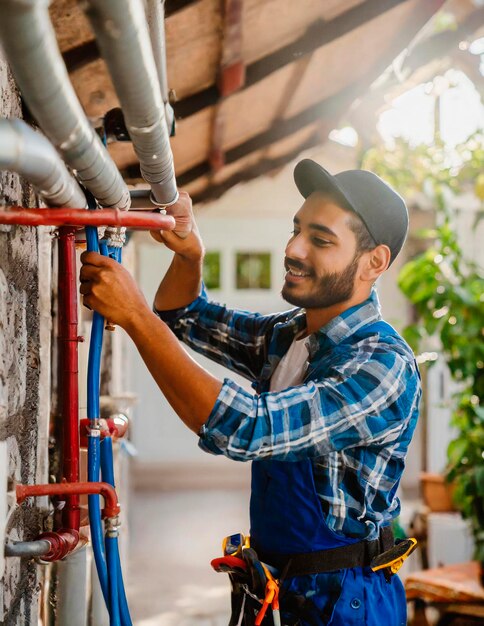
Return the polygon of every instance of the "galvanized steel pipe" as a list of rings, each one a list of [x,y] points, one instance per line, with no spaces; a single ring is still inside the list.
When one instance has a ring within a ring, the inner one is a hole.
[[[51,550],[51,543],[46,540],[38,539],[40,540],[28,541],[14,541],[5,544],[5,551],[4,553],[6,557],[33,558],[36,557],[41,557],[48,554]]]
[[[152,48],[158,76],[162,99],[164,104],[167,128],[170,135],[174,120],[174,111],[169,101],[169,93],[167,72],[166,59],[166,43],[164,23],[165,17],[165,0],[146,0],[146,16],[148,24]]]
[[[35,188],[48,206],[68,206],[81,208],[86,206],[86,201],[84,193],[69,172],[53,146],[44,136],[34,130],[20,119],[0,119],[0,170],[14,171],[29,181]]]
[[[117,94],[121,103],[127,128],[135,150],[140,162],[140,168],[144,179],[150,184],[155,202],[161,205],[169,205],[176,201],[178,196],[176,185],[172,155],[156,68],[150,41],[143,4],[140,0],[88,0],[86,10],[87,15],[92,25],[103,56],[109,68]]]
[[[102,206],[128,209],[130,205],[129,192],[115,164],[87,119],[70,82],[66,68],[61,56],[48,12],[49,0],[0,0],[0,35],[4,49],[16,80],[33,115],[46,135],[60,152],[66,162],[75,172],[77,177],[92,193]]]

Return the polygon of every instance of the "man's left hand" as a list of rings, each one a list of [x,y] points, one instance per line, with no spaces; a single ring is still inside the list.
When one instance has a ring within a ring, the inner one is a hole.
[[[80,271],[80,292],[83,297],[83,304],[96,311],[112,323],[125,328],[131,324],[145,312],[150,312],[149,306],[130,273],[116,261],[94,252],[84,252],[81,256],[82,267]]]

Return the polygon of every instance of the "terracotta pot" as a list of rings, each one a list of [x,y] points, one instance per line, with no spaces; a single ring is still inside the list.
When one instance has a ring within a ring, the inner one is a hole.
[[[421,481],[423,498],[425,503],[432,512],[448,512],[456,510],[452,498],[455,487],[452,483],[449,484],[441,474],[423,472],[420,476]]]

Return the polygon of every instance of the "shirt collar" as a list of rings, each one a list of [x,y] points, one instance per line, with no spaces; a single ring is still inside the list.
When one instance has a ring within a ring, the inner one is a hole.
[[[355,333],[362,327],[368,324],[381,319],[381,309],[376,289],[373,288],[368,299],[344,311],[325,325],[320,328],[317,332],[310,336],[310,344],[314,342],[314,347],[319,346],[322,338],[327,338],[334,345],[338,344]]]

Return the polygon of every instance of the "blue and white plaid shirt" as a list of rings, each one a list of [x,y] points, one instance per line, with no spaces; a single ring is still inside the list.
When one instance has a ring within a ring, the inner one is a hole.
[[[396,492],[404,467],[405,456],[416,424],[421,391],[419,374],[412,351],[401,337],[386,324],[379,324],[374,331],[367,327],[382,319],[376,291],[363,303],[345,311],[309,337],[309,364],[303,384],[276,392],[269,392],[270,377],[298,333],[306,327],[305,313],[301,308],[265,316],[226,308],[222,305],[209,301],[204,290],[201,296],[185,308],[174,311],[157,312],[181,340],[198,352],[251,380],[258,393],[250,393],[230,379],[226,379],[211,413],[200,433],[200,447],[206,451],[240,461],[267,459],[290,462],[309,458],[313,460],[315,482],[329,528],[345,535],[370,539],[377,538],[380,525],[388,523],[400,512]]]

